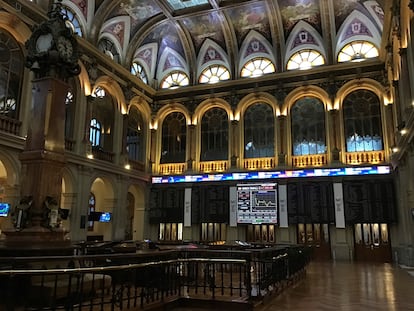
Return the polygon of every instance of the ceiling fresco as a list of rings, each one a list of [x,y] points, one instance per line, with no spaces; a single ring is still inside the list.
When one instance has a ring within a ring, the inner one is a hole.
[[[289,53],[289,49],[298,49],[301,45],[327,49],[340,46],[339,40],[344,41],[357,34],[373,38],[373,43],[378,46],[381,35],[384,11],[379,2],[372,0],[257,0],[234,1],[205,0],[63,0],[64,3],[82,17],[84,30],[83,35],[86,39],[95,40],[105,37],[117,41],[122,64],[126,66],[149,44],[156,44],[156,51],[151,47],[151,57],[156,57],[157,64],[166,49],[172,53],[189,68],[194,68],[198,58],[205,57],[204,45],[208,42],[215,42],[210,49],[216,49],[213,45],[217,45],[230,57],[241,57],[241,50],[247,39],[252,33],[257,33],[268,41],[270,49],[269,54],[276,55],[277,68],[283,67],[284,59]],[[237,59],[229,59],[228,63],[235,66],[241,61]],[[336,51],[320,51],[325,55],[335,55]],[[251,54],[243,53],[243,57]]]
[[[269,10],[265,2],[256,3],[248,4],[226,10],[227,15],[229,20],[233,27],[237,40],[238,46],[240,47],[247,34],[252,30],[255,30],[262,34],[270,43],[272,36],[269,23],[269,17],[267,13]]]
[[[185,29],[187,29],[191,36],[191,38],[197,53],[199,52],[200,48],[207,38],[214,40],[218,44],[224,49],[226,48],[223,30],[223,24],[222,19],[218,12],[213,12],[215,11],[189,17],[182,20],[182,23]]]
[[[319,2],[312,0],[279,0],[279,4],[280,12],[283,20],[283,24],[285,37],[286,39],[295,25],[300,21],[304,21],[313,27],[318,30],[319,33],[322,33],[320,15],[321,17]]]

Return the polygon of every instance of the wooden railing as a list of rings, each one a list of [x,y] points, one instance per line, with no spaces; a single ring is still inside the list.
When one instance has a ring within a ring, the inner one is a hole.
[[[107,151],[106,151],[102,149],[92,148],[92,153],[94,158],[97,159],[109,162],[113,162],[114,153]]]
[[[204,161],[199,163],[199,171],[208,173],[211,172],[223,172],[229,169],[229,161],[225,160],[221,160],[223,161]]]
[[[129,159],[128,162],[131,168],[131,169],[139,171],[145,171],[145,164],[143,162],[137,161],[136,161]]]
[[[74,142],[74,140],[66,139],[65,140],[65,150],[70,151],[74,151],[75,140]]]
[[[267,169],[271,169],[275,167],[275,159],[272,157],[268,157],[264,158],[252,158],[244,159],[244,169],[249,170]]]
[[[6,132],[15,135],[19,135],[20,132],[21,122],[18,120],[6,117],[2,115],[0,115],[0,131]]]
[[[327,164],[327,155],[325,154],[314,154],[312,155],[296,156],[292,156],[292,166],[295,167],[303,167],[318,166],[322,166]]]
[[[376,164],[380,163],[385,162],[385,152],[386,151],[382,150],[381,151],[359,152],[350,152],[346,153],[346,164],[361,164],[365,163]]]
[[[186,171],[186,163],[168,163],[166,164],[160,164],[159,167],[159,174],[163,175],[167,175],[182,174]]]

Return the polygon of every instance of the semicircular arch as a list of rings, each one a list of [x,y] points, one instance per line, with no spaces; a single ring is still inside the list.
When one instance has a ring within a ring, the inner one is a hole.
[[[283,115],[288,115],[291,108],[299,99],[307,97],[313,97],[318,99],[324,104],[325,110],[329,110],[333,108],[332,107],[331,101],[327,92],[321,88],[316,86],[306,86],[297,88],[288,94],[285,99],[284,104],[281,110]]]

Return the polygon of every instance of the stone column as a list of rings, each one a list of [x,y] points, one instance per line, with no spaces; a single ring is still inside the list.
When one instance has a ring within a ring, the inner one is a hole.
[[[336,163],[340,161],[340,138],[339,127],[338,111],[337,109],[333,109],[329,111],[329,122],[327,130],[328,130],[328,135],[330,135],[331,159],[332,162]]]
[[[238,155],[239,145],[239,139],[240,135],[239,130],[240,132],[239,124],[238,120],[232,120],[231,123],[231,131],[232,135],[231,136],[232,138],[230,144],[231,142],[231,168],[233,169],[237,169],[238,161],[239,158],[240,160],[240,155]]]
[[[193,168],[195,156],[196,143],[195,136],[195,125],[191,124],[189,125],[188,126],[188,139],[187,146],[188,150],[187,169],[188,172],[192,172],[194,168]]]
[[[286,163],[287,157],[287,135],[288,135],[286,127],[286,116],[284,115],[279,115],[278,118],[277,137],[278,149],[277,147],[278,153],[278,165],[281,166],[285,166],[288,164]]]

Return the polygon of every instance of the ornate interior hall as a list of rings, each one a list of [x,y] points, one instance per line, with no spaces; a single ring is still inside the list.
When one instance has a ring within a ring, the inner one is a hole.
[[[149,240],[162,244],[192,242],[218,246],[244,242],[256,245],[299,244],[313,247],[315,258],[331,261],[382,262],[414,266],[414,159],[413,155],[414,115],[414,42],[412,36],[414,2],[406,0],[114,0],[0,0],[0,230],[6,249],[18,241],[26,243],[94,241]]]

